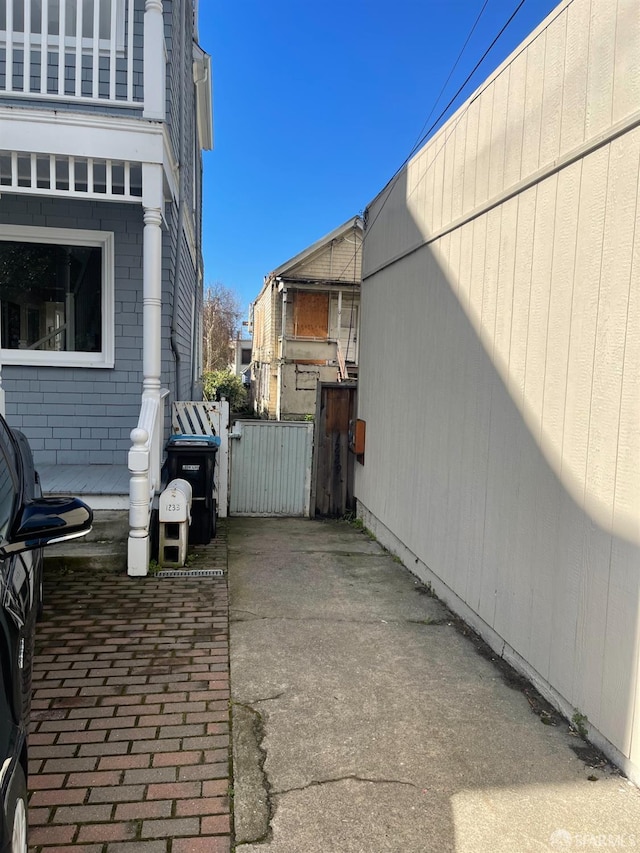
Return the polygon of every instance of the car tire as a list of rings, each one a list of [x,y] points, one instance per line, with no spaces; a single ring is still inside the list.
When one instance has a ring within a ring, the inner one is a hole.
[[[7,812],[9,835],[11,842],[9,849],[10,853],[28,853],[28,829],[27,806],[27,789],[26,780],[22,766],[18,764],[14,773],[8,800]]]

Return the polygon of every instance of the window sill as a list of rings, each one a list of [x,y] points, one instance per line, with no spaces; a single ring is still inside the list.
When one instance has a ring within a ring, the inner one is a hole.
[[[0,350],[0,361],[3,366],[44,367],[97,368],[113,368],[115,363],[113,358],[109,358],[103,353],[71,353],[49,352],[27,352],[23,350]]]

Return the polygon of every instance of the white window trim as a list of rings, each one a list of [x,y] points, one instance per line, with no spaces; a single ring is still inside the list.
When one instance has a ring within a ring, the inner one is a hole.
[[[0,362],[4,365],[113,368],[115,363],[115,283],[114,232],[41,227],[0,225],[0,240],[19,242],[100,247],[102,258],[102,351],[98,353],[80,352],[61,352],[0,349]]]

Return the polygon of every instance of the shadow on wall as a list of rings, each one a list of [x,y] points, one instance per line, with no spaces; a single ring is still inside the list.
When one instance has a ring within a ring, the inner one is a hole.
[[[630,758],[640,775],[640,707],[634,708],[638,679],[638,608],[640,600],[640,533],[629,522],[633,490],[625,491],[624,473],[633,470],[633,431],[623,423],[625,391],[612,353],[621,330],[602,340],[597,335],[598,302],[589,293],[568,298],[558,278],[541,261],[549,234],[535,228],[536,202],[544,206],[549,192],[571,197],[573,175],[563,175],[564,187],[537,188],[384,267],[386,223],[406,199],[406,175],[398,182],[377,227],[373,259],[365,264],[358,413],[367,423],[367,465],[357,468],[355,497],[573,707],[579,709],[612,746],[615,759]],[[403,249],[412,249],[425,240],[422,231],[405,216]],[[390,434],[389,413],[402,412]]]

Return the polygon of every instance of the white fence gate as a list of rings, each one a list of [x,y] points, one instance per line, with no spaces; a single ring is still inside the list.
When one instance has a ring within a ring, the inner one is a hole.
[[[309,422],[296,422],[247,420],[235,422],[234,431],[230,433],[231,455],[230,513],[234,515],[257,516],[309,516],[314,424]]]

